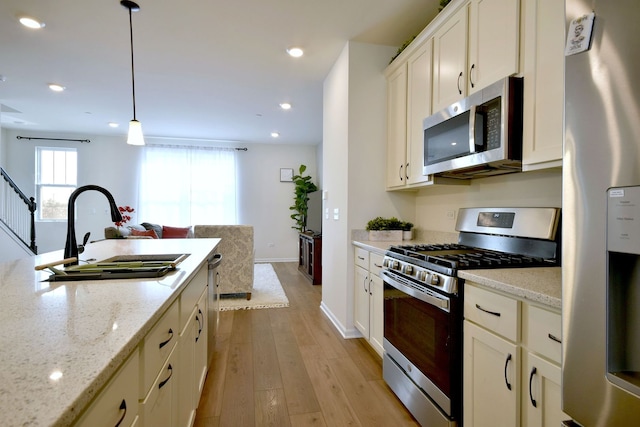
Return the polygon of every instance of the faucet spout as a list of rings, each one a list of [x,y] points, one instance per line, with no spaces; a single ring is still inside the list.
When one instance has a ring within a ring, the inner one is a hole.
[[[110,207],[112,221],[117,222],[122,220],[122,217],[113,197],[109,191],[102,187],[95,185],[86,185],[78,188],[73,192],[71,194],[68,203],[68,221],[67,234],[64,255],[65,258],[78,257],[78,249],[75,230],[75,202],[78,196],[85,191],[94,190],[100,192],[105,195],[108,200]],[[78,260],[64,265],[71,265],[78,264]]]

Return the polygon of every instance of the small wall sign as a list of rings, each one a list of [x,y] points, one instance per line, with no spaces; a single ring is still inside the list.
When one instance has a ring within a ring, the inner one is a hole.
[[[293,169],[291,168],[281,168],[280,171],[280,182],[292,182],[293,180]]]
[[[565,56],[568,56],[583,52],[590,48],[595,17],[595,13],[593,11],[592,13],[582,16],[571,21],[568,32],[565,50]]]

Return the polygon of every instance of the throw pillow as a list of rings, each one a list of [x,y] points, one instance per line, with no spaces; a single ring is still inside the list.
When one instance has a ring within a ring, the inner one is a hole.
[[[163,226],[162,229],[163,238],[187,238],[191,227],[177,227]]]
[[[154,230],[159,239],[163,239],[163,233],[162,235],[163,230],[161,226],[157,224],[153,224],[145,222],[141,224],[145,229],[150,230]]]
[[[136,224],[127,226],[128,229],[131,230],[145,231],[147,229],[141,225],[134,225]]]
[[[154,239],[158,239],[158,237],[155,231],[154,230],[150,230],[140,231],[136,229],[131,229],[131,235],[134,236],[148,236]]]

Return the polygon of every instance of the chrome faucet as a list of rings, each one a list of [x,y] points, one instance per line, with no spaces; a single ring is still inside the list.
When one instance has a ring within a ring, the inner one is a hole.
[[[64,253],[64,258],[78,257],[78,249],[75,231],[75,201],[79,194],[89,190],[94,190],[103,193],[107,198],[110,206],[112,222],[117,222],[122,220],[122,217],[111,193],[102,187],[94,185],[86,185],[78,188],[73,192],[71,194],[68,203],[68,224],[66,241]],[[68,263],[64,265],[71,265],[78,264],[77,259],[75,262]],[[84,243],[86,244],[86,238]]]

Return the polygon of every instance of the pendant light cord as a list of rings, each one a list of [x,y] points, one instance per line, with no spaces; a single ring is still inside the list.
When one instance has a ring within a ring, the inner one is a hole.
[[[130,33],[130,37],[131,59],[131,67],[132,85],[133,107],[133,120],[136,120],[136,111],[135,88],[134,65],[133,35],[132,24],[132,12],[131,7],[129,7]]]

